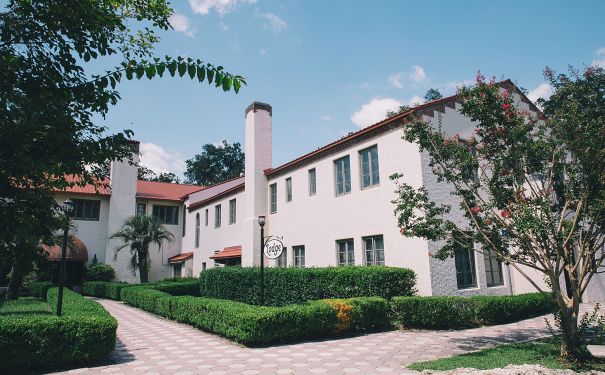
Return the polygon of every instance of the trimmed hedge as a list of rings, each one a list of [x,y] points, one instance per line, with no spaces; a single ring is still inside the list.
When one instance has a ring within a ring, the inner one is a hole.
[[[44,299],[46,299],[47,293],[49,289],[53,286],[51,282],[45,281],[35,281],[30,283],[29,288],[31,295],[37,298]]]
[[[337,321],[332,309],[328,304],[318,301],[303,304],[278,307],[255,306],[238,302],[205,298],[201,297],[180,296],[171,298],[171,319],[190,324],[198,328],[215,333],[245,344],[253,344],[266,343],[281,340],[293,340],[305,338],[320,337],[330,335]]]
[[[100,263],[94,264],[86,268],[85,273],[85,279],[88,281],[103,281],[108,282],[112,281],[115,277],[115,270],[111,265]]]
[[[105,357],[114,349],[116,338],[117,321],[98,303],[87,299],[67,289],[64,289],[63,310],[63,317],[58,317],[49,310],[47,314],[38,310],[27,313],[3,314],[0,309],[0,362],[4,371],[28,368],[42,368],[46,370],[66,365],[77,365],[87,363]],[[47,294],[48,302],[54,313],[56,309],[58,288],[50,288]]]
[[[389,303],[386,299],[378,297],[357,297],[359,298],[341,299],[330,299],[322,301],[331,306],[338,320],[334,328],[335,333],[345,332],[353,329],[358,330],[386,328],[391,326],[389,315],[390,311]]]
[[[141,287],[131,287],[122,289],[121,297],[123,301],[132,306],[140,308],[149,312],[161,315],[166,317],[170,317],[170,309],[171,295],[167,293],[158,290]]]
[[[121,290],[126,287],[130,287],[134,285],[120,282],[89,281],[83,283],[83,293],[86,295],[91,296],[111,299],[116,300],[121,300]]]
[[[265,269],[265,305],[272,306],[281,306],[315,300],[341,298],[366,297],[380,297],[389,299],[395,296],[412,296],[415,292],[415,272],[409,269],[379,266],[364,267],[358,266],[349,267],[303,268],[283,268],[269,267]],[[259,304],[259,277],[260,269],[256,267],[225,267],[209,269],[200,274],[201,288],[201,296],[205,297],[232,300],[252,304]]]
[[[200,296],[200,285],[199,280],[195,279],[194,280],[190,280],[174,281],[168,282],[164,280],[157,283],[149,284],[145,285],[145,287],[150,288],[167,293],[174,296],[181,296],[185,295],[192,296]]]
[[[395,325],[407,328],[438,329],[460,329],[485,325],[491,325],[507,323],[545,314],[553,311],[554,303],[550,294],[542,293],[532,293],[513,296],[477,296],[468,298],[464,297],[437,296],[433,297],[396,297],[392,299],[391,304],[392,318]]]

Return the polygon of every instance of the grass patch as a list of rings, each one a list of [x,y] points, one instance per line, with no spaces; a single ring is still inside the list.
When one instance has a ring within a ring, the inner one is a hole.
[[[53,315],[49,305],[45,300],[31,297],[22,297],[17,300],[6,300],[0,307],[0,317],[9,317],[13,318],[18,317],[31,317]]]
[[[461,368],[474,368],[482,370],[487,370],[497,368],[502,368],[508,365],[520,365],[527,364],[538,365],[552,369],[571,369],[581,371],[595,370],[600,371],[605,371],[605,362],[589,362],[569,364],[561,363],[558,359],[560,348],[558,344],[552,339],[544,339],[537,341],[502,345],[497,347],[460,355],[430,361],[413,363],[407,367],[418,371],[429,370],[433,370],[446,371]]]

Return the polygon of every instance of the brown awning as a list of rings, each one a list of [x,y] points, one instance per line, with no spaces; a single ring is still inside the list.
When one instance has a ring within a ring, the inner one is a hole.
[[[73,236],[68,244],[66,251],[66,261],[75,262],[87,262],[88,258],[88,254],[87,249],[83,242],[79,239]],[[61,257],[62,249],[60,245],[56,245],[50,246],[43,244],[42,248],[48,255],[48,260],[54,262],[61,261]]]
[[[242,250],[241,245],[237,246],[227,247],[212,256],[210,256],[210,259],[218,260],[236,258],[241,258]]]
[[[193,258],[194,253],[193,252],[189,252],[187,253],[182,253],[169,258],[169,260],[168,258],[169,263],[180,263],[192,258]]]

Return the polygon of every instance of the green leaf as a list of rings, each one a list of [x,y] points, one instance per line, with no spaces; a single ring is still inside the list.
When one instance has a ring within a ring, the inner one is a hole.
[[[91,56],[90,55],[88,52],[85,52],[83,56],[84,61],[86,62],[90,61]]]
[[[217,87],[221,86],[223,77],[224,77],[224,74],[219,71],[217,71],[215,79],[215,87]]]
[[[112,76],[109,77],[109,78],[112,90],[113,89],[115,89],[116,85],[116,79]]]
[[[132,80],[133,76],[133,69],[131,68],[127,68],[126,71],[126,77],[128,80]]]
[[[145,70],[145,71],[147,78],[151,80],[155,75],[156,73],[156,69],[154,65],[149,65]]]
[[[103,77],[100,81],[100,85],[103,89],[107,87],[108,85],[108,81],[107,77]]]
[[[207,69],[207,71],[208,83],[211,84],[213,80],[214,76],[214,71],[211,69]]]
[[[187,70],[188,68],[188,73],[191,79],[193,79],[195,77],[196,73],[196,66],[193,64],[189,64]]]
[[[202,66],[198,66],[197,69],[197,74],[199,82],[203,82],[205,78],[206,72],[205,68]]]
[[[167,64],[169,72],[172,75],[170,76],[174,76],[176,71],[177,65],[177,64],[174,60]]]
[[[240,80],[238,79],[234,79],[233,85],[234,89],[235,92],[238,93],[240,89],[241,85]]]
[[[135,68],[135,71],[137,79],[140,79],[145,73],[145,68],[141,65],[140,65]]]
[[[157,72],[160,77],[162,77],[166,67],[165,63],[161,62],[163,63],[158,64],[157,68]]]
[[[181,77],[186,73],[187,69],[187,64],[183,62],[180,62],[178,65],[178,72],[180,77]]]
[[[231,89],[233,81],[233,78],[229,77],[227,77],[223,79],[222,83],[223,89],[224,91],[228,91]]]

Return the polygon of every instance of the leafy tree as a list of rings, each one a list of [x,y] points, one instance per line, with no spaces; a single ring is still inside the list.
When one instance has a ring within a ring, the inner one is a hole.
[[[161,224],[157,218],[144,215],[138,215],[128,218],[119,231],[110,236],[111,239],[119,239],[124,243],[116,248],[115,260],[119,251],[129,246],[131,256],[129,264],[129,267],[135,275],[138,269],[141,283],[148,283],[148,274],[150,266],[149,247],[152,244],[158,245],[158,251],[165,242],[170,242],[174,241],[174,235]]]
[[[407,105],[401,105],[397,110],[391,111],[387,111],[387,117],[390,118],[396,116],[400,114],[408,111],[411,107]]]
[[[186,161],[186,170],[185,175],[187,182],[204,186],[215,184],[233,178],[240,176],[244,171],[244,153],[242,152],[240,143],[236,142],[230,144],[224,139],[220,145],[207,144],[202,147],[202,153],[194,156],[193,158]]]
[[[426,93],[424,97],[425,101],[427,102],[437,100],[442,98],[442,95],[438,89],[430,88]]]
[[[161,172],[157,177],[152,180],[153,181],[163,182],[176,183],[181,183],[180,178],[173,173],[171,172]]]
[[[163,182],[176,183],[180,183],[180,178],[171,172],[162,172],[158,175],[154,172],[145,166],[139,165],[137,173],[137,177],[139,180],[152,181]]]
[[[430,158],[430,165],[439,181],[450,187],[458,208],[433,199],[426,189],[413,187],[399,180],[396,201],[396,214],[403,236],[420,237],[433,241],[443,240],[444,244],[435,256],[441,259],[451,256],[469,240],[480,244],[479,253],[490,253],[523,273],[536,288],[541,289],[519,266],[529,267],[543,274],[551,287],[558,307],[562,333],[561,354],[566,357],[578,355],[577,341],[579,304],[590,281],[604,263],[605,219],[605,71],[599,68],[589,68],[581,75],[572,70],[569,75],[556,75],[547,69],[545,75],[556,90],[549,100],[542,100],[544,114],[522,110],[515,106],[513,93],[478,74],[476,86],[462,88],[459,93],[462,104],[460,112],[476,122],[476,136],[465,140],[447,134],[412,116],[406,120],[403,139],[417,144]],[[462,222],[450,220],[451,209],[459,209],[466,219]]]
[[[154,171],[144,166],[140,165],[139,164],[137,171],[137,178],[138,180],[151,181],[155,178],[157,177]]]
[[[105,117],[110,107],[119,101],[118,85],[126,80],[161,77],[165,75],[188,77],[213,84],[225,91],[238,91],[245,82],[243,77],[226,73],[221,65],[217,67],[197,59],[177,57],[153,57],[153,47],[160,40],[155,30],[167,30],[170,26],[167,18],[173,13],[166,0],[10,0],[0,13],[0,132],[0,228],[0,257],[11,260],[13,265],[11,275],[18,280],[21,267],[16,264],[26,264],[34,255],[35,244],[41,239],[49,238],[59,226],[55,217],[59,208],[50,195],[52,191],[61,190],[73,183],[66,175],[82,176],[75,183],[82,184],[93,183],[103,176],[106,161],[130,157],[132,131],[125,130],[117,134],[108,134],[106,127],[95,123],[96,118]],[[118,66],[93,70],[110,61],[118,61]],[[98,64],[89,64],[94,60],[99,60]],[[19,283],[10,283],[13,289]]]

